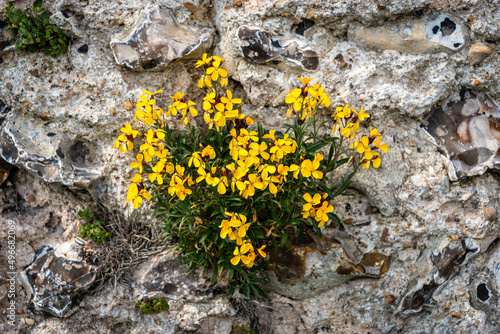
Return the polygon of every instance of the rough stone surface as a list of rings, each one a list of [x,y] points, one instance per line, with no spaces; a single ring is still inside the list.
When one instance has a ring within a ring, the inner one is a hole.
[[[46,313],[62,318],[69,317],[75,310],[75,300],[83,291],[87,290],[94,280],[96,275],[95,267],[91,266],[84,261],[76,261],[70,260],[63,256],[57,256],[51,247],[46,246],[38,250],[35,256],[33,263],[26,267],[22,275],[22,282],[30,297],[30,306],[35,312]]]
[[[434,143],[442,150],[446,152],[453,165],[454,169],[450,169],[450,180],[456,181],[460,177],[482,174],[489,168],[500,168],[500,107],[485,94],[462,89],[458,95],[433,111],[422,125],[431,136]]]
[[[177,59],[184,58],[195,59],[200,56],[211,46],[213,39],[213,29],[200,27],[193,27],[189,28],[180,26],[172,15],[156,6],[149,6],[142,11],[136,23],[130,28],[114,36],[110,43],[112,49],[116,60],[118,64],[123,65],[135,70],[163,70],[168,64]]]
[[[48,245],[56,248],[74,241],[78,224],[76,213],[90,202],[91,195],[107,208],[122,208],[130,176],[129,157],[111,148],[121,126],[132,121],[133,106],[143,90],[164,89],[166,95],[185,90],[196,103],[202,99],[196,86],[197,76],[193,61],[181,55],[165,60],[168,65],[158,72],[134,71],[117,63],[110,41],[120,34],[132,31],[146,8],[160,8],[164,19],[200,37],[199,28],[214,29],[214,37],[208,52],[225,58],[224,68],[229,72],[229,87],[247,103],[241,111],[273,128],[281,128],[287,120],[284,98],[299,76],[314,77],[331,97],[333,107],[348,104],[358,110],[362,105],[372,116],[367,124],[382,130],[390,148],[378,171],[361,171],[349,192],[355,195],[338,197],[333,204],[348,236],[326,253],[310,252],[303,288],[313,284],[312,267],[323,262],[338,268],[339,255],[345,256],[346,240],[355,244],[360,254],[382,254],[390,257],[389,269],[381,276],[376,266],[365,269],[375,277],[356,276],[355,280],[341,281],[307,297],[294,299],[268,290],[269,301],[252,301],[250,305],[231,303],[221,291],[214,290],[199,300],[196,293],[169,298],[170,311],[154,315],[142,315],[135,307],[136,298],[145,291],[132,288],[140,276],[156,278],[152,262],[131,273],[132,281],[106,285],[103,290],[84,295],[78,311],[64,320],[33,313],[27,309],[29,299],[24,289],[17,289],[18,328],[25,333],[176,333],[183,332],[224,333],[242,326],[259,326],[262,332],[293,333],[493,333],[500,331],[498,320],[497,246],[500,184],[498,172],[492,169],[455,181],[447,152],[433,144],[421,124],[451,99],[457,100],[462,88],[495,101],[500,101],[500,64],[499,60],[500,6],[497,1],[388,0],[383,2],[306,0],[296,1],[157,0],[150,7],[139,1],[95,1],[57,0],[43,2],[53,21],[74,37],[67,55],[52,60],[41,52],[26,54],[2,47],[0,53],[0,109],[1,147],[18,148],[18,158],[2,152],[13,164],[0,187],[0,226],[7,220],[14,220],[17,242],[17,265],[20,270],[34,261],[36,250]],[[237,32],[242,26],[260,29],[281,50],[270,61],[256,62],[245,57]],[[315,51],[319,63],[309,69],[282,56],[285,46]],[[0,228],[0,305],[8,302],[5,271],[7,231]],[[423,32],[411,45],[403,39],[406,30],[416,37],[416,29],[435,19],[427,40]],[[394,37],[391,48],[381,47],[375,30]],[[163,287],[182,278],[181,270],[166,273]],[[0,332],[10,332],[4,314],[0,312]],[[88,150],[91,155],[69,154],[76,143],[76,152]],[[205,287],[197,276],[190,287]],[[99,175],[99,188],[93,187],[93,175]],[[15,1],[15,6],[29,7],[28,1]],[[367,32],[353,39],[356,28]],[[465,46],[448,44],[458,38]],[[490,52],[476,48],[477,43],[489,48]],[[7,2],[0,0],[0,15]],[[259,321],[250,319],[253,312],[259,315]],[[402,311],[402,304],[416,306]],[[65,158],[57,155],[59,146]],[[416,24],[405,30],[407,23]]]
[[[364,47],[382,50],[396,50],[401,52],[418,53],[433,53],[446,51],[451,52],[460,50],[468,41],[468,32],[465,27],[456,19],[446,14],[432,15],[425,18],[417,20],[404,21],[393,25],[385,25],[378,27],[366,27],[362,25],[352,25],[348,31],[348,39]]]
[[[389,268],[390,261],[388,256],[375,252],[363,253],[358,247],[355,240],[344,231],[336,229],[325,230],[325,236],[320,239],[317,235],[311,234],[306,236],[306,239],[301,241],[297,238],[291,241],[292,249],[288,251],[282,247],[275,253],[271,254],[270,267],[270,282],[274,290],[285,296],[297,299],[303,299],[318,295],[328,290],[332,289],[353,278],[368,277],[376,278],[385,274]]]
[[[167,254],[159,255],[141,264],[135,272],[134,288],[133,297],[139,300],[147,298],[167,298],[175,300],[179,300],[200,301],[209,299],[213,297],[213,288],[210,284],[210,279],[205,277],[198,271],[194,272],[188,276],[188,270],[173,252],[168,252]]]

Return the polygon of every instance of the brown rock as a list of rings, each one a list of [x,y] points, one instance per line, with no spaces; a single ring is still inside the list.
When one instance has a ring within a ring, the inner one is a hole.
[[[242,6],[242,2],[241,1],[237,1],[233,4],[238,7]]]
[[[389,231],[388,227],[385,227],[382,233],[381,237],[381,241],[386,242],[387,242],[388,239]]]
[[[33,76],[38,78],[39,76],[39,74],[38,69],[32,69],[27,72]]]
[[[483,211],[485,219],[491,222],[494,222],[498,217],[497,212],[495,208],[491,206],[487,207]]]
[[[27,102],[25,104],[24,102],[24,106],[27,108],[29,108],[33,105],[31,103]]]
[[[418,142],[412,139],[409,139],[407,142],[408,146],[415,147],[419,146],[418,145]]]
[[[185,2],[184,4],[183,2],[183,6],[188,10],[191,11],[195,11],[197,7],[193,3],[189,2]]]
[[[492,48],[486,45],[482,44],[473,44],[470,48],[467,55],[468,60],[471,65],[477,65],[479,64],[491,54],[493,50]]]
[[[480,80],[476,80],[478,79],[474,80],[474,85],[479,85],[480,84]]]
[[[132,102],[131,102],[127,100],[127,101],[124,102],[124,108],[127,110],[132,110],[133,106]]]
[[[384,304],[388,305],[386,304],[388,304],[392,303],[396,298],[396,296],[392,294],[387,294],[385,295]]]

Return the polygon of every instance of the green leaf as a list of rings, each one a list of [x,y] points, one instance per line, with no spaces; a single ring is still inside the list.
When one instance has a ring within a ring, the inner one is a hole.
[[[324,147],[329,144],[328,142],[324,142],[320,141],[322,142],[314,142],[310,144],[306,145],[306,151],[310,153],[313,153]]]
[[[20,27],[18,31],[19,34],[26,36],[30,35],[29,34],[28,30],[23,26],[24,27]]]
[[[42,0],[35,0],[33,4],[33,8],[42,8]]]

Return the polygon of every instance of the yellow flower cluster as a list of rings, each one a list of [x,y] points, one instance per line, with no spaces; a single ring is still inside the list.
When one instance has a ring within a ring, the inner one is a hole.
[[[263,191],[267,189],[275,196],[281,188],[289,172],[293,173],[293,177],[297,179],[302,176],[307,178],[311,176],[316,179],[321,179],[324,175],[319,169],[323,157],[318,153],[313,161],[306,159],[301,159],[300,165],[292,164],[288,167],[280,162],[287,154],[294,153],[297,147],[297,143],[286,135],[282,138],[276,138],[274,129],[263,137],[271,141],[269,145],[264,141],[259,142],[257,132],[241,129],[238,134],[236,129],[232,129],[231,134],[233,138],[229,145],[231,157],[236,161],[221,168],[207,167],[207,155],[211,159],[216,158],[212,148],[207,153],[195,152],[189,159],[189,165],[193,164],[198,167],[199,178],[195,179],[197,183],[204,181],[209,185],[216,187],[219,194],[225,194],[229,186],[233,192],[239,191],[239,195],[246,198],[254,196],[257,190]]]
[[[329,196],[326,193],[322,196],[317,193],[312,197],[309,193],[305,193],[303,197],[306,202],[303,206],[303,218],[314,217],[318,223],[318,227],[322,227],[329,219],[327,214],[333,211],[333,206],[329,205],[328,201],[324,200]]]
[[[229,236],[230,240],[236,240],[237,245],[233,253],[234,257],[230,261],[233,265],[237,265],[241,261],[249,268],[253,266],[256,255],[254,248],[249,239],[245,237],[251,223],[247,223],[247,217],[241,214],[224,212],[228,219],[222,220],[221,225],[218,227],[221,228],[220,237],[224,239]],[[264,245],[256,250],[264,259],[267,255],[263,250],[266,246]]]
[[[315,78],[303,78],[297,77],[297,79],[303,83],[303,87],[294,89],[287,95],[285,102],[290,105],[290,106],[287,112],[287,117],[294,117],[298,116],[302,121],[309,119],[311,115],[315,114],[318,106],[329,107],[331,102],[329,97],[324,92],[324,87],[318,84],[311,86],[308,84]]]
[[[358,112],[347,105],[343,107],[337,107],[335,113],[331,116],[335,119],[335,124],[333,128],[334,133],[338,131],[345,139],[353,142],[350,148],[355,149],[362,156],[360,161],[363,169],[368,169],[372,162],[374,168],[378,168],[381,163],[380,153],[373,151],[375,150],[380,150],[386,153],[388,152],[388,144],[381,144],[381,135],[376,128],[370,127],[370,136],[359,136],[359,121],[363,121],[371,116],[362,109]]]

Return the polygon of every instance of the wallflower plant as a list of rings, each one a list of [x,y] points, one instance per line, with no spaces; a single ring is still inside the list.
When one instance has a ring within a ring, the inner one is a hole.
[[[266,252],[273,252],[280,246],[290,247],[289,240],[292,235],[303,237],[307,229],[314,229],[319,236],[324,225],[340,223],[333,206],[336,197],[344,194],[354,176],[360,168],[379,167],[381,163],[380,152],[387,152],[389,146],[382,144],[381,135],[374,127],[365,136],[360,133],[359,122],[371,117],[362,109],[357,111],[347,105],[335,108],[330,118],[322,121],[315,116],[320,107],[329,111],[331,102],[323,87],[309,78],[298,78],[300,86],[290,91],[285,100],[289,107],[287,113],[292,123],[285,125],[284,133],[277,130],[267,131],[238,109],[242,102],[227,87],[227,73],[222,67],[224,59],[204,54],[195,67],[205,69],[197,85],[205,94],[203,100],[196,103],[180,92],[170,95],[170,103],[161,103],[166,98],[163,91],[144,91],[136,105],[135,122],[142,122],[148,129],[146,133],[133,130],[131,124],[125,124],[113,147],[125,153],[136,149],[135,158],[129,166],[134,170],[126,200],[137,209],[147,201],[151,201],[154,212],[164,223],[166,238],[176,242],[176,247],[191,270],[201,267],[212,274],[212,282],[227,273],[230,282],[229,295],[239,287],[247,298],[252,293],[258,296],[267,297],[259,285],[265,278],[260,272],[267,266],[270,256]],[[344,164],[346,173],[340,182],[332,178],[332,172]],[[190,122],[196,117],[202,117],[206,127],[197,127]],[[318,134],[320,129],[325,127],[331,128],[331,135],[325,137]],[[171,126],[175,122],[180,122],[181,126]]]

